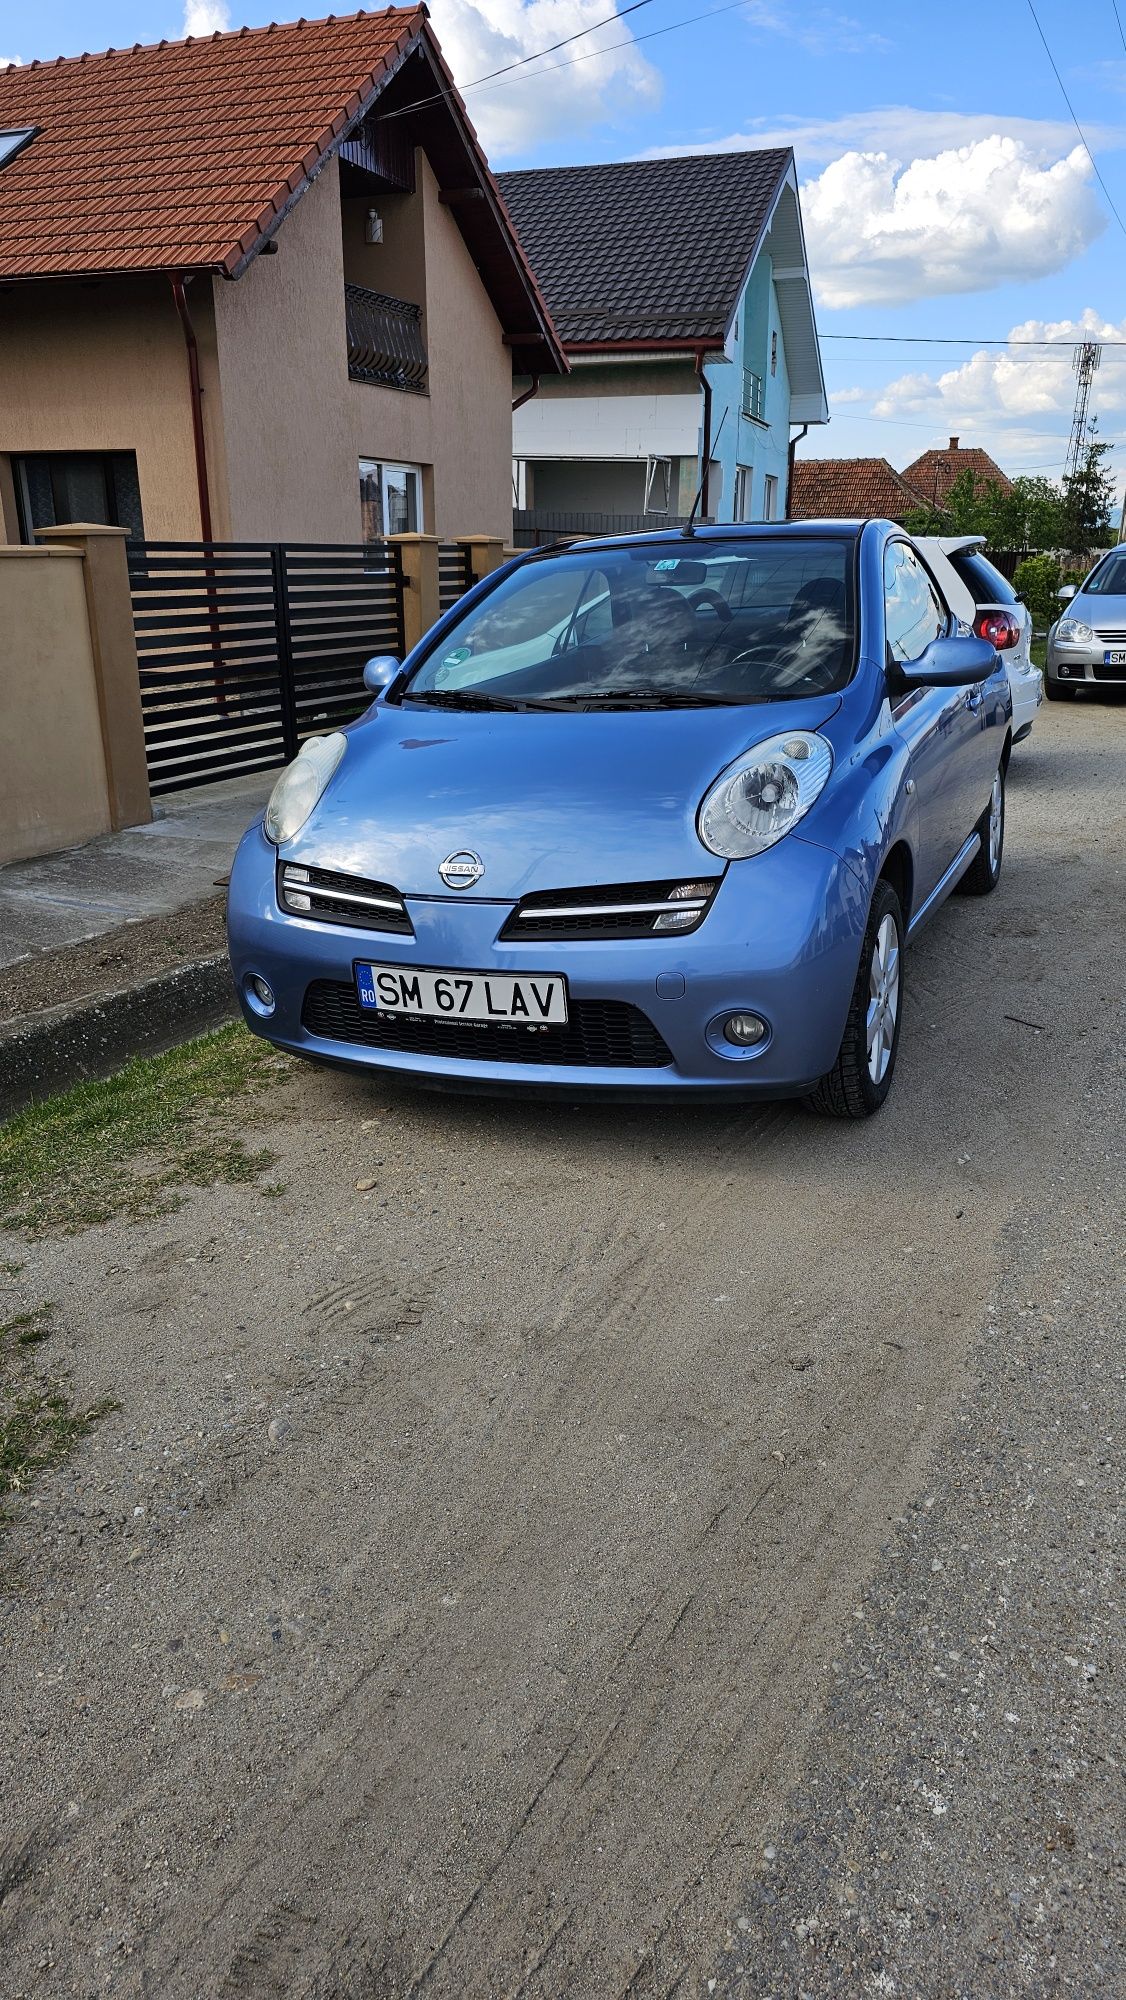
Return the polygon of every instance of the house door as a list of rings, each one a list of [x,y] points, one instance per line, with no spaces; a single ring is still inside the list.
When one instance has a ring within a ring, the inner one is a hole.
[[[422,524],[422,480],[420,467],[362,459],[359,463],[360,490],[363,540],[368,543],[389,535],[420,532]]]

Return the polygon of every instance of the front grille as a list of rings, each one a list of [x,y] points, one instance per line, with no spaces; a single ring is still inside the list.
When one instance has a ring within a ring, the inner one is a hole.
[[[288,913],[365,931],[414,936],[413,926],[400,893],[390,885],[329,870],[282,862],[278,870],[277,893],[280,907]]]
[[[1112,631],[1096,630],[1096,637],[1109,648],[1126,649],[1126,630]]]
[[[503,941],[542,941],[557,938],[581,939],[634,938],[684,935],[700,927],[718,887],[718,878],[649,882],[537,892],[523,898],[506,921],[499,935]]]
[[[1091,670],[1094,678],[1098,680],[1121,683],[1126,680],[1126,666],[1118,665],[1108,665],[1101,661],[1093,663]]]
[[[570,1018],[566,1024],[532,1027],[515,1024],[456,1022],[373,1012],[361,1007],[353,984],[318,980],[306,990],[302,1016],[303,1029],[319,1038],[420,1055],[446,1057],[460,1060],[617,1069],[657,1068],[672,1065],[672,1054],[654,1026],[641,1011],[628,1003],[590,1000],[569,1002]]]

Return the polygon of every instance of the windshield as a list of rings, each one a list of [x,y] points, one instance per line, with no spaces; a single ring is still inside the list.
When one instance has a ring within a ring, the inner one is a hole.
[[[774,702],[836,691],[850,678],[856,653],[852,541],[766,535],[740,541],[657,542],[575,550],[534,560],[507,576],[481,604],[466,613],[416,671],[400,699],[466,707],[661,707]]]
[[[1126,554],[1117,554],[1104,560],[1080,587],[1084,595],[1126,596]]]

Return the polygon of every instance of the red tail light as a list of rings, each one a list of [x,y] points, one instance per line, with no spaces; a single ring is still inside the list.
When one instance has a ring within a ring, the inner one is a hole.
[[[1021,636],[1021,625],[1013,615],[1006,611],[987,611],[980,612],[975,620],[973,628],[975,635],[988,640],[999,651],[1011,649],[1019,643]]]

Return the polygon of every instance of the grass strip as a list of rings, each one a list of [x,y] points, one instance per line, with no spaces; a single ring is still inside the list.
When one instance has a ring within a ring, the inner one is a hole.
[[[60,1376],[44,1373],[33,1350],[49,1338],[52,1306],[44,1305],[17,1315],[0,1326],[0,1522],[4,1517],[4,1502],[11,1496],[26,1492],[40,1471],[60,1463],[89,1428],[118,1404],[111,1398],[103,1398],[84,1410],[74,1409],[68,1383]]]
[[[274,1161],[271,1151],[248,1149],[237,1127],[251,1115],[251,1102],[288,1071],[289,1062],[237,1023],[158,1055],[134,1058],[111,1078],[85,1083],[23,1111],[0,1128],[0,1218],[5,1226],[32,1238],[52,1231],[71,1233],[121,1215],[133,1221],[172,1211],[182,1203],[187,1188],[250,1181]]]

